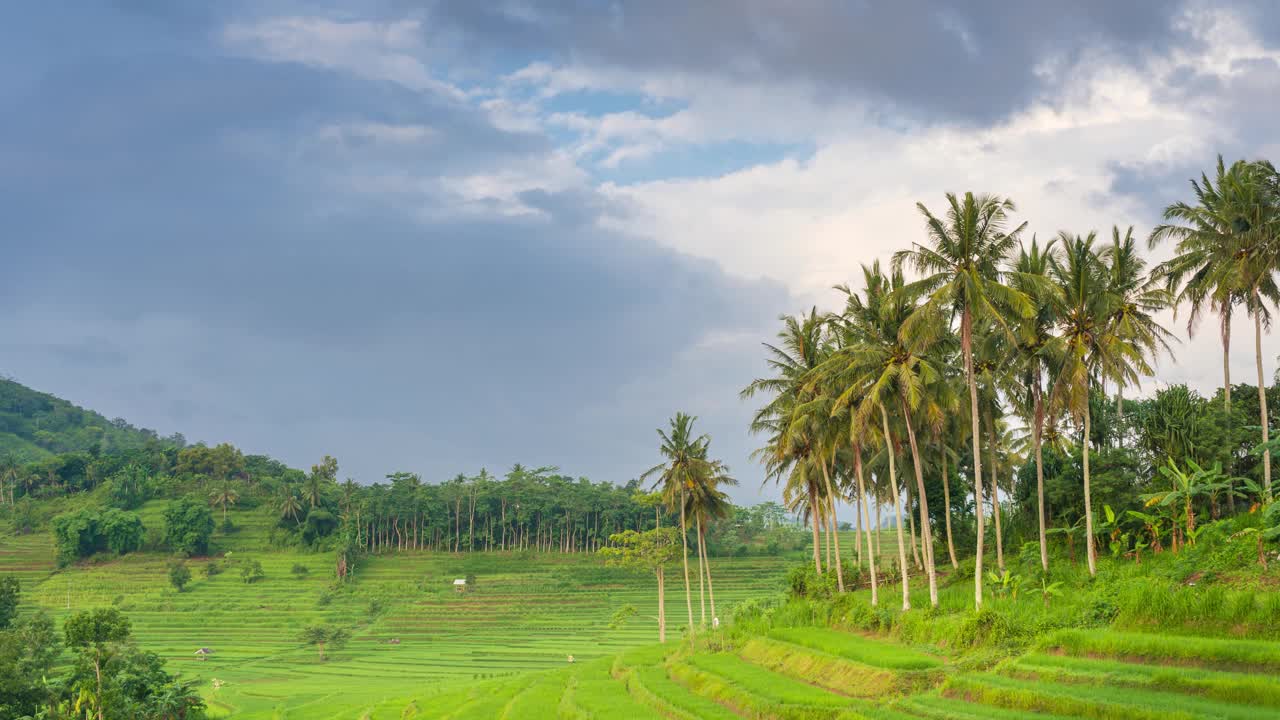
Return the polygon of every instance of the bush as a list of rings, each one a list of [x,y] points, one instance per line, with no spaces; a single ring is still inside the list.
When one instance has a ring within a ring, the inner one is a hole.
[[[191,498],[184,498],[170,502],[164,513],[165,525],[165,541],[169,548],[180,555],[189,556],[207,554],[210,540],[214,527],[214,521],[211,510],[203,503]]]
[[[240,575],[243,582],[249,584],[256,582],[266,577],[261,564],[258,560],[243,560],[240,570]]]
[[[61,566],[79,559],[88,557],[99,551],[106,551],[123,554],[137,550],[142,547],[145,530],[137,514],[113,508],[101,510],[83,509],[63,514],[53,518],[52,527],[57,557]]]
[[[170,564],[168,572],[168,577],[171,584],[179,593],[183,592],[185,585],[191,580],[191,573],[188,567],[183,562],[175,562]]]
[[[204,573],[207,578],[211,578],[221,573],[223,569],[221,565],[218,561],[214,560],[207,563],[204,567]]]
[[[309,569],[304,565],[300,563],[294,563],[289,572],[297,578],[301,579],[309,574]]]

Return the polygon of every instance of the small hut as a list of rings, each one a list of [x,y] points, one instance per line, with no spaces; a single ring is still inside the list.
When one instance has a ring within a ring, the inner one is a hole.
[[[466,592],[468,584],[466,578],[458,578],[453,581],[454,590],[461,593]]]
[[[211,649],[206,647],[201,647],[193,654],[197,656],[198,660],[202,661],[206,660],[207,656],[212,654],[215,652]]]

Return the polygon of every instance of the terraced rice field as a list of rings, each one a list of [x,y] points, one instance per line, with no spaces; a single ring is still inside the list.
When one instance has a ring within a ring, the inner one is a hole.
[[[500,677],[503,692],[524,681],[517,674],[566,667],[572,654],[580,666],[656,640],[656,588],[651,577],[605,567],[594,555],[552,555],[405,553],[367,558],[348,589],[332,592],[332,555],[248,550],[264,545],[271,518],[256,511],[231,512],[237,530],[228,536],[215,535],[215,548],[227,551],[222,574],[205,577],[206,559],[191,559],[192,581],[180,594],[167,581],[168,556],[138,553],[114,561],[57,570],[47,534],[0,538],[0,574],[14,572],[22,578],[24,613],[41,607],[58,621],[77,610],[114,604],[131,618],[138,645],[163,655],[172,669],[199,679],[202,690],[218,712],[238,718],[295,717],[358,717],[387,700]],[[716,599],[723,616],[730,604],[779,591],[790,559],[767,557],[713,559]],[[305,625],[327,623],[351,628],[353,639],[324,662],[297,638]],[[678,583],[668,582],[667,614],[676,635],[688,616]],[[246,586],[234,565],[244,558],[261,561],[266,579]],[[609,680],[607,670],[597,678],[583,678],[574,695],[583,707],[595,707],[598,685],[586,680]],[[620,629],[607,627],[615,611],[634,604],[639,614]],[[476,586],[464,595],[453,591],[453,579],[474,574]],[[147,505],[141,513],[147,527],[161,527],[160,510]],[[213,648],[214,654],[202,662],[193,654],[199,647]],[[306,565],[310,572],[299,579],[290,572],[294,564]],[[485,696],[475,706],[491,709],[496,697]],[[693,594],[695,622],[700,612],[696,585]],[[215,692],[211,685],[215,678],[225,684]]]
[[[463,719],[500,718],[674,718],[680,720],[730,720],[734,718],[779,718],[791,720],[1008,720],[1083,717],[1105,720],[1173,718],[1178,720],[1280,718],[1280,682],[1270,668],[1280,643],[1184,638],[1103,631],[1064,633],[1050,638],[1040,649],[984,672],[961,672],[939,655],[870,637],[817,628],[776,629],[769,638],[749,638],[731,650],[692,652],[674,645],[654,646],[619,654],[609,666],[602,661],[522,678],[518,684],[494,682],[408,701],[387,703],[369,718],[440,717]],[[790,652],[787,663],[771,665],[754,643],[785,644]],[[832,663],[847,665],[847,683],[812,670]],[[864,692],[866,678],[882,680],[875,693]],[[493,699],[482,711],[472,698]],[[500,697],[511,699],[497,709]]]

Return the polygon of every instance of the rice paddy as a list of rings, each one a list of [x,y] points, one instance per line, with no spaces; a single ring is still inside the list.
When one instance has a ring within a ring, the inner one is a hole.
[[[694,641],[654,645],[656,600],[651,578],[605,567],[591,554],[548,555],[407,553],[366,558],[350,586],[334,590],[330,555],[260,550],[271,519],[248,511],[232,514],[238,530],[216,538],[223,572],[207,575],[207,559],[188,560],[194,578],[182,594],[168,586],[165,555],[141,553],[111,561],[57,570],[45,535],[0,538],[0,571],[22,578],[25,613],[40,607],[57,619],[87,607],[116,605],[132,619],[138,644],[163,656],[171,668],[197,680],[214,717],[257,718],[518,720],[571,719],[618,720],[777,718],[792,720],[1015,720],[1023,718],[1280,719],[1280,642],[1094,628],[1053,631],[1024,652],[977,664],[945,645],[908,645],[880,635],[806,625],[793,619],[707,634]],[[723,617],[735,602],[777,594],[798,556],[715,558],[716,599]],[[323,661],[298,638],[302,627],[321,622],[351,628],[352,640]],[[680,585],[668,582],[667,614],[676,627],[688,620]],[[266,578],[247,585],[235,569],[244,558],[261,562]],[[610,627],[614,613],[631,604],[637,615],[621,627]],[[452,579],[470,575],[476,580],[468,592],[455,592]],[[203,661],[193,651],[204,646],[214,651]],[[695,623],[702,615],[695,585]]]

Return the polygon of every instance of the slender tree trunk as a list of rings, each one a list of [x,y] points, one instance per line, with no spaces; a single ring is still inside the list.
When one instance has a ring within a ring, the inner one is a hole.
[[[658,611],[659,643],[665,643],[666,639],[665,595],[664,578],[664,569],[660,566],[656,569],[656,573],[658,584]]]
[[[881,506],[878,496],[876,499],[876,523],[875,534],[876,546],[875,553],[877,557],[883,557],[882,540],[882,535],[880,531],[881,525]]]
[[[705,563],[707,588],[713,622],[713,626],[718,626],[718,617],[715,603],[711,572],[705,537],[705,528],[703,528],[699,538]]]
[[[915,515],[911,515],[911,483],[907,480],[902,481],[902,490],[905,494],[902,498],[902,510],[906,515],[906,527],[909,531],[911,540],[911,558],[915,563],[915,568],[919,570],[924,570],[924,563],[920,558],[920,547],[915,541]]]
[[[895,509],[900,571],[901,575],[903,607],[903,611],[910,610],[909,583],[909,569],[907,565],[906,550],[903,534],[903,514],[896,479],[896,472],[893,445],[887,413],[882,405],[881,410],[886,451],[888,458],[890,481]]]
[[[830,479],[827,465],[825,459],[820,457],[824,481],[830,506],[830,515],[833,528],[831,534],[835,539],[835,566],[837,577],[838,592],[842,593],[846,592],[842,569],[838,535],[835,531],[838,527],[835,522],[835,509],[833,488]]]
[[[1096,575],[1096,562],[1094,549],[1095,543],[1094,536],[1091,497],[1090,468],[1089,458],[1090,454],[1090,431],[1091,427],[1090,410],[1086,405],[1084,416],[1084,435],[1082,443],[1083,474],[1086,526],[1086,544],[1088,568],[1091,576]],[[1086,380],[1085,397],[1088,398],[1088,384]]]
[[[1044,481],[1042,447],[1043,407],[1038,369],[1035,375],[1033,392],[1034,398],[1034,416],[1032,425],[1033,441],[1035,455],[1037,479],[1037,507],[1040,553],[1043,570],[1047,573],[1049,568],[1047,545],[1046,520],[1044,502]]]
[[[855,546],[857,565],[859,569],[862,567],[863,558],[862,545],[862,535],[863,515],[862,506],[863,500],[860,490],[855,499]]]
[[[1254,312],[1255,332],[1255,355],[1257,371],[1259,400],[1260,406],[1260,422],[1262,430],[1262,442],[1264,446],[1269,440],[1269,421],[1263,365],[1262,346],[1262,333],[1261,300],[1255,288],[1254,293],[1254,299],[1258,307]],[[1271,499],[1271,452],[1269,448],[1262,453],[1263,467],[1263,487],[1264,501]]]
[[[1225,420],[1229,432],[1232,422],[1232,410],[1229,356],[1231,329],[1231,305],[1227,305],[1220,311],[1220,336],[1223,348],[1223,387]],[[1233,465],[1227,473],[1228,493],[1227,493],[1229,512],[1234,515],[1235,511],[1234,482],[1232,478],[1235,474],[1234,456],[1232,460]]]
[[[974,581],[975,587],[975,608],[981,608],[983,597],[983,577],[984,527],[982,495],[982,477],[980,451],[980,429],[977,391],[972,352],[972,326],[971,311],[966,307],[962,315],[962,349],[970,399],[971,435],[973,450],[975,506],[976,512],[976,548]]]
[[[820,551],[820,542],[818,526],[818,509],[814,492],[810,488],[809,499],[813,540],[813,555],[816,571],[819,576],[822,574],[822,569]]]
[[[876,556],[872,549],[872,541],[869,510],[870,501],[866,494],[866,488],[864,478],[860,445],[855,443],[854,448],[855,472],[857,480],[861,513],[859,521],[866,536],[867,553],[871,587],[871,605],[878,606],[878,581],[876,569]]]
[[[992,504],[998,567],[1001,571],[1005,570],[1003,550],[1002,526],[999,499],[997,450],[997,440],[995,432],[995,425],[992,419],[988,417],[989,450],[991,461],[991,492],[990,499]]]
[[[95,704],[97,707],[97,716],[98,720],[103,720],[104,716],[103,707],[102,680],[101,667],[101,654],[100,650],[95,650],[94,660],[94,664],[96,679],[97,691],[95,699]]]
[[[705,628],[706,624],[706,601],[704,580],[705,576],[705,561],[702,549],[702,532],[701,517],[699,513],[695,517],[695,535],[697,542],[697,546],[699,582],[700,610],[700,626]]]
[[[952,532],[950,495],[949,490],[949,477],[947,461],[947,450],[945,445],[941,447],[942,451],[942,479],[945,505],[944,510],[945,526],[947,539],[949,558],[954,570],[959,568],[955,550]]]
[[[687,523],[686,519],[684,491],[682,490],[679,500],[681,508],[681,519],[682,559],[686,600],[688,615],[688,625],[690,633],[694,633],[694,628],[691,597],[691,588],[688,573],[687,540]]]
[[[927,510],[927,499],[917,440],[908,406],[904,399],[903,404],[904,418],[908,433],[909,443],[913,457],[914,472],[919,496],[919,508],[921,535],[926,572],[929,586],[931,606],[936,608],[938,604],[938,594],[936,574],[936,566],[933,556],[933,546],[930,520]]]

